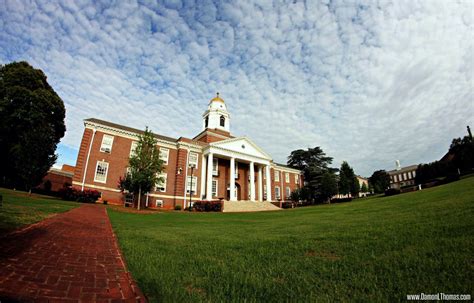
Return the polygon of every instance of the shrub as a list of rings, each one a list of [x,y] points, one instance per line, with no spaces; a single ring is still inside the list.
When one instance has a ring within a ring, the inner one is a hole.
[[[97,199],[101,196],[100,192],[96,190],[87,190],[81,191],[77,189],[69,187],[70,188],[62,188],[60,191],[60,195],[63,200],[72,201],[74,201],[86,203],[95,203]]]
[[[351,202],[352,200],[352,198],[350,197],[346,197],[348,198],[336,198],[331,200],[331,203],[336,203]]]
[[[398,189],[392,188],[389,189],[385,191],[385,196],[390,196],[399,194],[402,192]]]
[[[182,209],[181,205],[175,205],[174,209],[178,211],[180,211]]]
[[[286,201],[287,202],[283,202],[281,206],[283,209],[294,208],[295,208],[295,204],[294,202]]]
[[[193,204],[193,209],[198,212],[218,212],[222,211],[222,203],[219,201],[198,201]]]

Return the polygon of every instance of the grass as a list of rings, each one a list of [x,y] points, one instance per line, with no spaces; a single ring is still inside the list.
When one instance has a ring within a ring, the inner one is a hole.
[[[474,282],[474,178],[468,178],[451,184],[396,196],[371,199],[362,199],[343,204],[319,206],[265,213],[194,213],[176,212],[149,214],[125,213],[109,209],[109,215],[129,268],[142,290],[152,302],[223,301],[319,301],[353,301],[366,302],[389,301],[406,301],[406,295],[423,293],[472,294]]]
[[[0,235],[22,227],[42,220],[55,214],[67,211],[73,208],[80,206],[80,204],[72,202],[67,202],[53,197],[41,195],[33,194],[31,196],[24,192],[11,190],[0,188],[0,194],[3,195],[3,202],[0,208]]]

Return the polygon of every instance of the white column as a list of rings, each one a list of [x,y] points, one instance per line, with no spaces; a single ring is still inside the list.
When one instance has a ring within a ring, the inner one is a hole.
[[[266,189],[267,193],[266,198],[267,201],[272,201],[271,192],[272,194],[271,181],[270,171],[270,167],[268,164],[265,168],[266,178]]]
[[[255,177],[254,166],[254,162],[250,162],[250,199],[251,201],[255,201]]]
[[[231,157],[230,162],[230,173],[229,180],[229,190],[230,198],[229,196],[230,201],[234,201],[236,200],[235,193],[235,158]]]
[[[262,174],[263,172],[262,167],[260,164],[258,167],[258,201],[263,201],[263,179]]]
[[[212,200],[212,181],[213,171],[212,173],[213,167],[213,154],[211,153],[208,154],[207,167],[207,183],[206,200]]]
[[[201,176],[200,180],[201,184],[200,191],[200,195],[199,199],[201,200],[206,190],[205,183],[206,185],[206,168],[207,170],[206,161],[206,157],[203,153],[202,157],[201,166]]]

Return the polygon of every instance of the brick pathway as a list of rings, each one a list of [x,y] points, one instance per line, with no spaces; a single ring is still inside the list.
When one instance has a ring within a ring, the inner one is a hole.
[[[145,302],[144,297],[125,269],[125,265],[122,257],[109,220],[104,207],[93,205],[84,205],[80,207],[48,219],[8,235],[0,239],[0,302],[28,302],[32,301],[39,302],[118,302],[122,301],[131,302]]]

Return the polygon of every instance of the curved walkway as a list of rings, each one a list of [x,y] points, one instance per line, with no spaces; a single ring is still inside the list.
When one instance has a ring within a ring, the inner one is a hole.
[[[0,239],[0,302],[13,301],[27,302],[31,301],[48,302],[117,302],[121,301],[134,302],[146,302],[145,298],[127,271],[109,220],[105,208],[97,205],[84,205],[77,208],[12,233]]]

